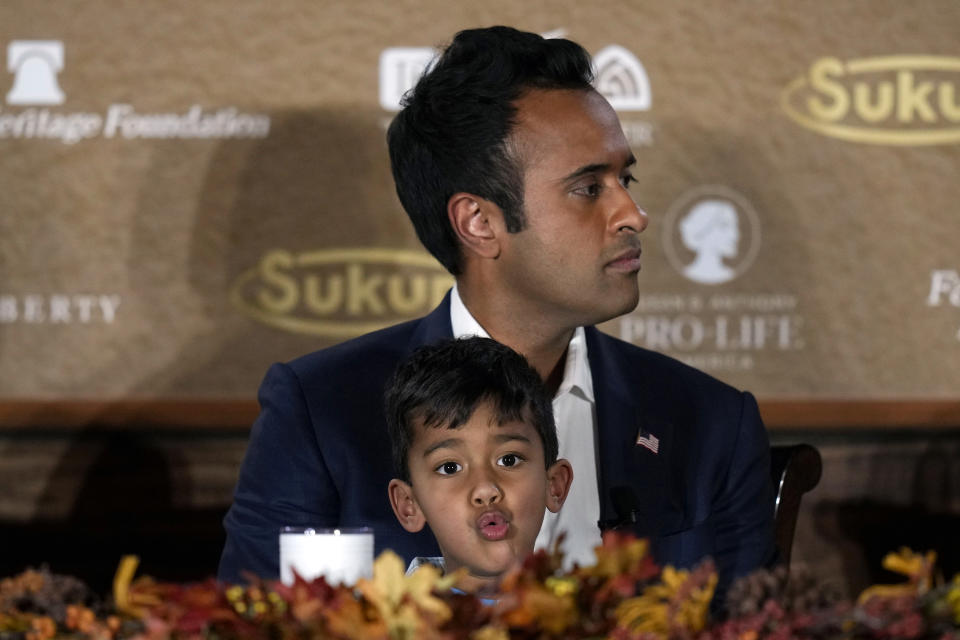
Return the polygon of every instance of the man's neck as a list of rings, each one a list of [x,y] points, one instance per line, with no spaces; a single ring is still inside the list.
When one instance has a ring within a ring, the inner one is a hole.
[[[474,318],[492,338],[524,355],[545,382],[550,392],[554,393],[562,381],[567,347],[576,327],[569,327],[552,321],[550,314],[543,313],[522,303],[497,294],[495,289],[488,288],[479,296],[474,288],[462,280],[458,280],[458,292],[466,308]]]

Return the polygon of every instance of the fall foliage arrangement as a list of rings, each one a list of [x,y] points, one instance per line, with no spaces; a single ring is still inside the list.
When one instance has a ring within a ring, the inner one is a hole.
[[[936,583],[933,552],[921,555],[905,549],[884,558],[884,567],[906,576],[903,584],[870,586],[855,603],[840,599],[828,588],[800,573],[789,576],[784,568],[756,572],[733,583],[726,597],[726,618],[712,620],[708,612],[718,576],[709,560],[691,571],[658,567],[649,553],[647,540],[607,533],[593,566],[562,570],[562,553],[538,551],[519,569],[506,577],[493,605],[451,589],[458,575],[445,576],[428,564],[406,577],[401,558],[388,551],[377,557],[373,576],[350,586],[330,586],[323,578],[286,585],[275,581],[254,581],[245,586],[217,584],[214,580],[192,584],[161,583],[145,576],[134,579],[138,559],[124,557],[115,577],[113,597],[102,601],[77,579],[34,569],[0,581],[0,640],[48,640],[61,637],[88,640],[220,640],[407,639],[608,638],[616,640],[759,640],[763,638],[894,638],[960,640],[960,576]]]

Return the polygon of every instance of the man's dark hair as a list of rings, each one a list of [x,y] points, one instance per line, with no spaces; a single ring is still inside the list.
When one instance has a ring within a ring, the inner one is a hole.
[[[539,376],[523,356],[504,345],[488,338],[453,339],[420,348],[399,365],[388,385],[385,399],[387,420],[395,469],[400,479],[410,482],[408,456],[416,423],[426,427],[455,429],[465,424],[481,403],[490,403],[495,420],[500,424],[515,421],[531,422],[541,438],[547,468],[557,461],[558,445],[551,400]]]
[[[507,230],[513,234],[524,229],[522,166],[508,139],[516,118],[514,102],[530,89],[567,89],[590,90],[593,77],[590,56],[580,45],[565,39],[544,39],[539,35],[501,26],[460,31],[446,50],[402,101],[403,108],[390,125],[387,135],[392,169],[399,199],[411,219],[421,242],[453,276],[462,272],[462,253],[447,216],[447,201],[457,192],[469,192],[495,203],[503,211]]]

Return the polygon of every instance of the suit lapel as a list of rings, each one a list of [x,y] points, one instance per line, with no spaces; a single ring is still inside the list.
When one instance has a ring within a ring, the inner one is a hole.
[[[669,462],[673,453],[673,424],[659,416],[651,385],[637,365],[630,366],[617,342],[593,328],[587,328],[587,344],[596,402],[601,520],[610,520],[617,516],[610,490],[626,486],[632,493],[636,507],[637,523],[635,529],[639,535],[652,536],[678,527],[683,517],[682,501],[677,498],[680,493],[679,480],[671,477]],[[638,437],[642,437],[645,444],[638,444]]]
[[[418,347],[434,343],[444,339],[453,338],[450,313],[450,292],[449,290],[439,305],[429,314],[421,319],[411,337],[409,347],[410,351]]]

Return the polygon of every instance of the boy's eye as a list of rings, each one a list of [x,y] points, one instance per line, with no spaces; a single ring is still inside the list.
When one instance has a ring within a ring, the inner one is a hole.
[[[523,460],[522,456],[517,454],[511,453],[502,456],[497,460],[497,464],[501,466],[508,467],[512,467],[518,465]]]
[[[633,175],[629,173],[621,177],[621,183],[624,188],[629,188],[632,183],[637,182]]]
[[[456,473],[462,469],[462,466],[458,463],[449,461],[441,464],[435,470],[438,474],[443,475],[451,475]]]

